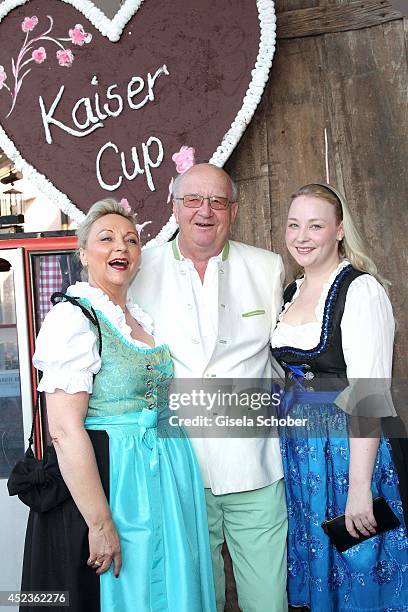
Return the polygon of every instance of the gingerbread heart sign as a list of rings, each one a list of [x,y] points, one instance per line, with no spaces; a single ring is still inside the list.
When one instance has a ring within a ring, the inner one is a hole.
[[[254,113],[267,80],[275,46],[275,15],[273,0],[126,0],[112,21],[88,0],[8,0],[0,5],[0,145],[16,167],[67,214],[79,222],[93,202],[105,197],[126,198],[142,222],[150,221],[149,232],[152,243],[166,241],[176,229],[168,199],[169,182],[176,171],[172,156],[184,146],[195,148],[197,161],[209,161],[222,166],[233,150]]]

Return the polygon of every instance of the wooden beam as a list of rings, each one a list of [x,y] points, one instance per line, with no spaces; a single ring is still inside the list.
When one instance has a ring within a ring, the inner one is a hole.
[[[379,25],[393,20],[402,19],[403,15],[386,0],[365,0],[357,1],[353,0],[347,4],[318,6],[302,9],[281,12],[277,14],[277,39],[285,39],[298,38],[338,32],[356,30]]]

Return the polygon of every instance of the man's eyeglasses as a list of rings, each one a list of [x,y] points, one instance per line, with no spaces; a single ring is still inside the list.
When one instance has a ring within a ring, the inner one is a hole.
[[[173,200],[179,200],[183,201],[184,206],[188,208],[200,208],[205,200],[208,200],[210,205],[211,209],[216,210],[226,210],[231,202],[227,197],[219,196],[215,196],[205,197],[201,195],[197,194],[188,194],[181,197],[174,197]]]

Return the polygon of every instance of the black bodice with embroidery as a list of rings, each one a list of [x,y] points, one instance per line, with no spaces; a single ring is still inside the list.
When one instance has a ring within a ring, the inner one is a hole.
[[[359,271],[348,265],[339,272],[330,288],[325,302],[320,340],[317,346],[307,350],[286,346],[272,349],[272,353],[282,366],[288,377],[292,378],[295,372],[300,371],[305,378],[310,381],[316,378],[327,377],[346,379],[346,367],[342,347],[341,323],[348,289],[352,281],[365,273]],[[296,290],[296,282],[292,282],[286,289],[284,293],[284,303],[290,302]]]

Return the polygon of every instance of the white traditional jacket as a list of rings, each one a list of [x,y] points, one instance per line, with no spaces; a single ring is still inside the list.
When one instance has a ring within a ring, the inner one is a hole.
[[[284,272],[281,257],[274,253],[237,242],[227,241],[218,262],[218,329],[210,359],[206,358],[202,349],[188,261],[180,254],[176,239],[162,246],[144,250],[140,269],[130,289],[130,299],[135,301],[153,317],[156,335],[169,345],[174,362],[176,378],[212,379],[217,378],[271,378],[271,370],[269,345],[271,332],[274,328],[282,305],[282,287]],[[279,444],[277,438],[191,438],[201,468],[204,484],[216,494],[253,490],[269,485],[283,476]]]

